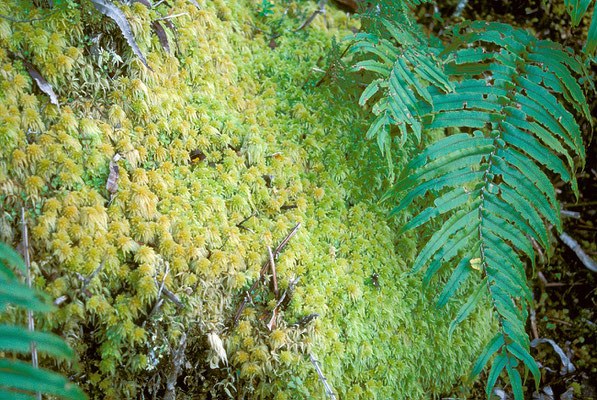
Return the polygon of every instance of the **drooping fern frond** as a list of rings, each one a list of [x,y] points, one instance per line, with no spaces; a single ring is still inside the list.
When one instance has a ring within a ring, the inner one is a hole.
[[[590,120],[587,103],[574,72],[586,72],[580,62],[566,50],[552,42],[538,40],[526,32],[498,23],[466,23],[454,32],[450,45],[439,55],[448,60],[445,70],[454,83],[454,91],[445,92],[433,86],[426,88],[431,99],[419,101],[422,129],[439,128],[456,128],[460,131],[429,146],[410,162],[402,178],[387,194],[385,198],[398,196],[402,199],[392,213],[403,210],[416,199],[433,194],[433,205],[420,212],[400,230],[414,229],[437,218],[448,218],[426,243],[414,262],[413,272],[425,267],[424,285],[428,285],[437,272],[452,265],[453,270],[437,301],[438,306],[444,306],[464,281],[478,268],[482,282],[456,316],[450,328],[449,335],[487,295],[499,321],[499,330],[483,351],[473,369],[471,377],[477,376],[495,354],[487,384],[488,397],[501,372],[506,368],[516,399],[522,399],[522,383],[517,367],[520,360],[532,372],[538,385],[540,373],[529,351],[529,340],[525,330],[527,307],[532,301],[523,259],[527,256],[534,265],[534,241],[544,248],[549,248],[549,224],[561,231],[559,207],[550,175],[572,184],[574,192],[578,195],[575,174],[576,168],[584,165],[585,153],[579,127],[572,113],[576,112]]]
[[[375,137],[381,152],[388,157],[391,144],[390,127],[395,124],[401,132],[401,143],[405,143],[411,131],[420,142],[423,127],[422,118],[425,113],[424,105],[433,107],[429,87],[437,87],[446,92],[453,91],[453,85],[442,71],[438,58],[439,50],[432,47],[420,36],[416,36],[415,28],[405,19],[397,21],[380,16],[374,19],[379,26],[371,32],[354,34],[344,39],[351,41],[349,52],[356,55],[364,55],[363,59],[354,63],[351,71],[367,71],[376,76],[362,93],[358,103],[363,106],[372,99],[374,104],[372,110],[377,117],[371,125],[366,135],[368,139]]]

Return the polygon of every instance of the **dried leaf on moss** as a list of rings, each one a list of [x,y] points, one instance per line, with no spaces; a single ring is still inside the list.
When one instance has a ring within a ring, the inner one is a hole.
[[[129,23],[122,11],[114,5],[105,0],[91,0],[97,10],[115,21],[134,53],[149,70],[153,71],[149,66],[136,41],[135,40]]]

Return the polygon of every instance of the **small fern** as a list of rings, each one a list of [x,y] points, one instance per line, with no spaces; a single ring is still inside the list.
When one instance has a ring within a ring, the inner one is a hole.
[[[359,100],[359,105],[364,105],[376,95],[372,111],[377,117],[371,125],[366,135],[368,139],[375,137],[382,153],[389,154],[391,140],[390,128],[393,124],[400,129],[402,145],[407,141],[409,129],[420,142],[423,127],[422,117],[425,113],[423,106],[434,107],[428,87],[438,87],[447,92],[453,91],[454,87],[438,63],[438,50],[432,47],[425,41],[415,35],[414,27],[378,16],[377,20],[384,29],[376,33],[358,33],[344,39],[351,42],[350,53],[365,55],[365,59],[354,63],[352,71],[369,71],[376,76],[363,92]]]
[[[459,132],[430,145],[410,161],[400,180],[389,190],[384,199],[399,198],[399,204],[391,213],[397,213],[429,193],[434,197],[433,205],[423,210],[405,225],[400,232],[415,228],[437,219],[444,222],[427,242],[414,261],[413,273],[427,266],[423,282],[426,287],[439,271],[451,265],[453,270],[437,301],[438,307],[443,307],[475,269],[480,270],[482,282],[455,317],[449,331],[450,337],[458,323],[463,321],[487,294],[498,318],[499,329],[480,355],[471,372],[471,378],[476,377],[495,354],[486,387],[488,397],[500,373],[506,368],[516,399],[522,399],[522,380],[517,368],[520,361],[531,371],[538,386],[541,374],[529,351],[529,339],[525,332],[526,310],[532,299],[522,256],[529,257],[534,267],[535,257],[533,241],[549,250],[549,223],[561,231],[559,207],[553,185],[546,170],[558,175],[578,193],[575,177],[576,167],[584,167],[585,153],[579,127],[572,113],[576,112],[591,121],[587,103],[574,72],[579,72],[588,82],[586,66],[567,50],[552,42],[538,40],[528,33],[505,24],[478,22],[466,22],[452,30],[446,48],[438,51],[407,34],[401,26],[386,21],[384,25],[395,41],[378,34],[361,34],[354,36],[353,53],[364,53],[369,58],[355,62],[354,70],[365,69],[378,75],[361,94],[361,105],[376,95],[373,111],[377,116],[367,134],[368,138],[377,137],[380,150],[388,152],[391,142],[390,125],[398,125],[402,144],[407,139],[407,126],[419,141],[424,130],[435,128],[456,128]]]
[[[87,398],[79,388],[60,375],[44,369],[38,369],[27,363],[16,360],[2,359],[0,361],[0,399],[36,399],[35,392],[41,392],[67,399],[83,399]],[[51,310],[52,306],[48,305],[42,294],[22,284],[9,267],[9,264],[26,274],[26,267],[21,257],[12,249],[0,242],[0,310],[4,310],[8,304],[13,304],[33,311],[44,312]],[[72,351],[61,337],[48,333],[28,330],[19,326],[0,324],[0,350],[6,352],[28,353],[31,349],[31,343],[35,343],[37,350],[48,355],[62,359],[72,359],[74,355]]]
[[[565,6],[572,20],[572,26],[578,26],[592,2],[595,9],[596,3],[590,0],[578,0],[574,1],[570,0],[565,0]],[[591,21],[587,35],[587,41],[584,50],[589,57],[594,57],[597,49],[597,13],[593,10]]]

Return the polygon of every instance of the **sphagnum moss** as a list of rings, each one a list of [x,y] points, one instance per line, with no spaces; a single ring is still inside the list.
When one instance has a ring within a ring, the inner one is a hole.
[[[157,382],[156,373],[169,369],[170,347],[175,348],[183,331],[189,336],[185,385],[178,396],[192,398],[210,390],[219,398],[227,398],[222,388],[238,388],[242,398],[323,398],[323,387],[306,353],[311,352],[320,360],[331,388],[343,399],[412,399],[432,397],[460,382],[492,324],[489,315],[480,311],[458,329],[458,347],[445,336],[452,309],[436,311],[420,292],[420,279],[405,274],[416,250],[417,236],[395,237],[395,225],[385,219],[385,210],[377,204],[385,164],[370,144],[355,140],[368,125],[361,112],[332,88],[301,89],[309,70],[328,48],[332,35],[345,36],[348,22],[344,13],[328,6],[326,25],[319,16],[304,32],[282,34],[272,51],[264,35],[256,32],[248,23],[266,26],[253,4],[244,1],[212,2],[199,0],[200,10],[189,2],[174,2],[177,47],[169,30],[170,47],[181,49],[173,56],[166,54],[149,26],[160,15],[139,3],[121,6],[154,73],[143,67],[128,48],[116,26],[87,4],[51,15],[36,23],[16,24],[0,19],[0,203],[0,238],[13,243],[18,238],[15,212],[24,205],[30,214],[36,284],[56,298],[67,294],[68,299],[48,322],[69,340],[79,355],[80,369],[75,377],[93,398],[138,398]],[[225,329],[267,256],[265,244],[275,247],[298,221],[303,225],[277,259],[279,286],[283,291],[292,278],[301,276],[289,307],[277,313],[273,332],[266,328],[275,299],[267,286],[260,286],[235,328]],[[7,49],[30,60],[60,96],[61,108],[46,102],[20,62],[8,57]],[[230,364],[213,371],[207,367],[210,350],[206,335],[216,331],[223,342]],[[119,151],[119,187],[112,200],[105,187],[109,161]],[[283,22],[289,28],[308,16],[315,4],[292,3],[292,15]],[[152,316],[161,282],[185,304],[183,309],[166,300]],[[22,2],[11,0],[0,5],[0,14],[27,17]],[[206,158],[189,165],[189,153],[197,148]],[[320,316],[305,326],[296,325],[303,316],[316,312]],[[80,277],[90,276],[101,265],[101,269],[85,289]],[[240,227],[236,225],[255,210],[257,214]],[[371,285],[372,273],[379,275],[379,286]]]

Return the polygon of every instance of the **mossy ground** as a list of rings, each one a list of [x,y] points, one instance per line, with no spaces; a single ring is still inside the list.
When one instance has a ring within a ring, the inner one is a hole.
[[[329,7],[325,20],[319,15],[307,29],[297,33],[283,30],[298,26],[315,8],[314,2],[293,2],[276,5],[272,16],[259,16],[259,2],[199,2],[200,10],[187,1],[176,1],[172,10],[178,39],[168,30],[173,56],[166,53],[151,30],[151,22],[161,15],[139,3],[122,7],[153,72],[145,68],[131,52],[116,25],[87,3],[52,14],[39,22],[17,24],[0,19],[0,141],[1,239],[16,246],[20,238],[17,214],[23,205],[29,214],[35,286],[55,297],[69,297],[49,319],[36,324],[66,337],[78,354],[78,367],[60,366],[93,398],[119,399],[161,396],[181,334],[188,335],[186,359],[177,383],[179,398],[324,398],[324,388],[306,354],[311,352],[319,361],[331,387],[342,399],[429,399],[462,384],[476,355],[486,342],[492,323],[490,313],[480,310],[464,322],[450,341],[446,333],[458,303],[439,311],[432,306],[432,294],[421,292],[421,278],[406,274],[417,248],[426,238],[394,233],[409,216],[387,221],[387,205],[376,203],[386,183],[387,167],[374,144],[361,140],[369,122],[352,97],[331,86],[312,87],[309,72],[325,54],[333,36],[345,36],[353,23],[344,12]],[[268,285],[260,285],[235,328],[229,324],[250,284],[257,279],[269,245],[274,248],[299,221],[302,226],[275,262],[282,291],[292,278],[301,277],[289,308],[277,315],[275,330],[269,331],[263,318],[276,302]],[[32,63],[59,94],[60,108],[48,103],[22,65],[9,51]],[[20,19],[35,18],[44,12],[15,0],[0,4],[0,13]],[[185,304],[182,310],[166,299],[160,311],[148,317],[157,300],[158,286],[161,281]],[[105,186],[114,153],[120,153],[118,189],[112,200]],[[206,339],[210,332],[222,338],[229,364],[220,360]],[[288,6],[274,47],[268,35]],[[303,327],[293,326],[301,317],[316,312],[320,317]],[[198,149],[206,158],[190,164],[189,154]],[[84,291],[82,280],[103,265]],[[244,223],[245,230],[236,225],[256,210],[258,214]],[[16,311],[2,320],[24,320]],[[379,274],[379,287],[372,285],[371,274]]]

